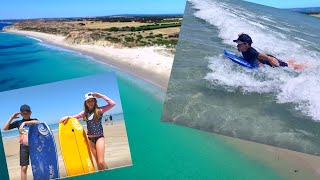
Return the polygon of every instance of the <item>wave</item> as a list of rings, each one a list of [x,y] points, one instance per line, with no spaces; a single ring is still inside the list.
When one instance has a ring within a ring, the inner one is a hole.
[[[14,135],[12,136],[4,136],[1,138],[5,139],[9,139],[19,137],[19,135]]]
[[[29,36],[25,36],[31,39],[33,39],[39,42],[44,42],[42,40],[34,37]]]
[[[66,52],[74,53],[78,53],[78,52],[63,48],[64,47],[61,47],[49,44],[43,43],[39,43],[39,45],[40,45],[47,48],[54,50]]]
[[[239,90],[245,93],[270,93],[274,95],[274,100],[278,103],[294,103],[295,109],[312,118],[313,120],[320,121],[320,98],[317,98],[320,91],[320,64],[318,60],[320,56],[320,52],[309,48],[312,43],[302,37],[296,37],[286,31],[294,31],[293,27],[286,26],[286,30],[278,27],[287,22],[278,22],[279,26],[276,28],[274,23],[275,19],[266,15],[261,18],[266,20],[262,22],[258,15],[243,8],[235,5],[231,7],[226,3],[210,0],[189,0],[195,10],[194,16],[204,20],[218,29],[218,35],[224,44],[230,45],[230,51],[236,51],[235,44],[232,40],[237,38],[239,32],[244,32],[250,35],[253,39],[253,47],[266,54],[272,54],[283,60],[294,59],[300,64],[304,64],[308,66],[305,70],[298,72],[288,68],[277,68],[265,67],[254,70],[246,69],[233,63],[223,56],[223,50],[218,56],[206,57],[210,63],[208,67],[211,71],[204,77],[216,88],[221,88],[227,91],[234,91]]]
[[[242,32],[249,34],[253,40],[253,47],[262,52],[275,55],[279,57],[279,58],[294,57],[300,62],[311,61],[313,62],[316,56],[306,56],[304,55],[306,51],[298,42],[291,40],[290,36],[284,34],[277,31],[273,28],[274,24],[270,25],[265,22],[263,24],[259,19],[255,18],[258,16],[252,13],[250,13],[241,7],[234,6],[231,8],[228,4],[214,1],[210,0],[189,0],[193,4],[193,8],[196,9],[195,16],[204,20],[210,24],[218,28],[219,32],[218,36],[222,39],[225,44],[235,47],[235,44],[232,40],[237,38],[238,34]]]

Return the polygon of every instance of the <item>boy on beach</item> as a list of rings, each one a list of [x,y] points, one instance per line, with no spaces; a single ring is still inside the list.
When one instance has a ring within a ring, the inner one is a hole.
[[[37,123],[39,123],[37,119],[30,118],[32,112],[31,111],[30,106],[29,106],[25,104],[20,107],[20,112],[17,112],[12,115],[6,123],[3,128],[3,130],[10,130],[16,128],[19,130],[20,134],[20,158],[21,174],[21,178],[22,180],[26,180],[27,178],[27,170],[29,163],[29,149],[27,140],[28,138],[28,133],[27,131],[30,125]],[[22,118],[21,120],[17,120],[13,122],[11,120],[16,119],[19,114],[21,114]]]
[[[108,116],[106,114],[105,119],[105,124],[108,125]]]
[[[252,47],[250,46],[253,42],[250,36],[246,34],[243,33],[239,34],[238,39],[232,41],[237,43],[237,48],[242,54],[244,59],[251,64],[256,64],[262,67],[265,63],[266,64],[272,67],[290,67],[296,70],[299,70],[304,68],[304,66],[296,64],[293,60],[286,62],[284,62],[271,55],[267,54],[260,53]]]
[[[113,125],[112,119],[112,115],[110,113],[110,117],[109,117],[111,125]]]

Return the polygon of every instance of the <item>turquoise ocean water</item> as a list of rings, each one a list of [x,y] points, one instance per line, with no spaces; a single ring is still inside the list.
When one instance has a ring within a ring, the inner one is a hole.
[[[54,46],[46,44],[38,40],[27,37],[5,33],[0,33],[0,73],[1,83],[0,90],[3,91],[62,80],[96,74],[114,70],[117,74],[119,88],[123,109],[133,163],[133,166],[82,176],[78,179],[91,179],[95,178],[99,179],[103,178],[110,179],[283,179],[276,171],[271,168],[240,153],[238,150],[223,142],[221,138],[213,134],[160,122],[163,102],[165,93],[157,87],[132,75],[124,73],[107,65],[99,63],[81,54]],[[4,156],[4,152],[1,145],[0,152],[0,170],[2,179],[7,179],[8,176]]]

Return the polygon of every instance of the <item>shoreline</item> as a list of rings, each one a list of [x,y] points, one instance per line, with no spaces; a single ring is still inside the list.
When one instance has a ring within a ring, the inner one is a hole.
[[[297,180],[302,179],[319,179],[320,175],[320,157],[312,155],[290,150],[268,145],[230,137],[217,134],[219,139],[239,152],[248,159],[252,159],[252,160],[257,161],[262,165],[272,169],[280,175],[287,179]]]
[[[310,14],[310,16],[316,17],[320,18],[320,13],[318,14]]]
[[[172,66],[174,57],[174,55],[164,55],[155,51],[161,51],[159,52],[166,50],[162,47],[154,47],[132,48],[119,48],[104,46],[92,45],[88,45],[70,44],[65,41],[65,37],[56,35],[39,32],[28,31],[14,30],[13,29],[2,31],[5,32],[12,33],[26,36],[38,39],[44,42],[62,47],[66,49],[72,50],[93,58],[93,60],[116,68],[122,71],[136,76],[144,80],[157,86],[163,90],[166,91],[168,84]]]

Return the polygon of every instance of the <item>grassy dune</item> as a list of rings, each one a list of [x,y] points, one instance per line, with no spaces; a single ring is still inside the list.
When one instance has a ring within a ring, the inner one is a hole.
[[[144,46],[151,46],[158,45],[170,47],[175,47],[179,36],[182,18],[180,17],[152,17],[150,16],[146,17],[140,17],[102,18],[78,19],[51,19],[19,21],[7,29],[13,29],[30,31],[41,32],[52,34],[65,36],[67,41],[74,44],[91,44],[103,46],[129,47]]]

